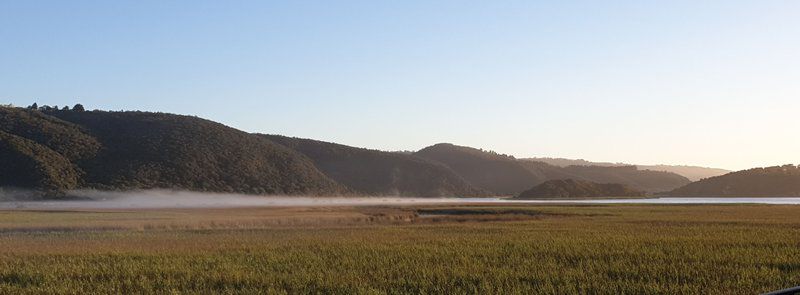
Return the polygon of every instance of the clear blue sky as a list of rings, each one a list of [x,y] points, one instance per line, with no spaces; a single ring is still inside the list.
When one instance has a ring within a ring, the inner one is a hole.
[[[275,133],[387,150],[415,150],[439,141],[490,149],[519,156],[547,156],[636,163],[695,164],[733,169],[800,162],[800,1],[240,1],[19,1],[0,1],[0,103],[65,105],[80,102],[92,109],[157,111],[196,115],[251,132]]]

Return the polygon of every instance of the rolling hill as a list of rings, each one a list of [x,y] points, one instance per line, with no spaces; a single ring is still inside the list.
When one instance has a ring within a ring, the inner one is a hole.
[[[65,189],[72,189],[77,187],[82,174],[76,166],[68,159],[53,150],[28,139],[2,131],[0,131],[0,187],[7,186],[29,188],[40,188],[48,192]]]
[[[377,151],[318,141],[273,135],[250,134],[201,118],[163,113],[48,110],[0,107],[0,168],[0,187],[36,189],[51,195],[61,195],[68,190],[85,188],[119,190],[161,188],[200,191],[229,192],[254,194],[367,195],[425,197],[484,196],[489,192],[474,187],[446,166],[409,154]]]
[[[771,167],[750,169],[731,173],[698,181],[671,191],[665,194],[669,196],[684,197],[800,197],[800,167],[793,165],[784,165]]]
[[[637,165],[621,163],[601,162],[593,162],[580,159],[548,158],[528,158],[523,160],[528,160],[547,163],[551,165],[562,167],[575,166],[597,166],[610,167],[635,166],[640,170],[662,171],[674,173],[685,177],[692,181],[696,181],[705,178],[723,175],[732,171],[721,169],[696,166],[678,165]]]
[[[255,194],[322,195],[339,195],[346,194],[417,197],[454,197],[461,196],[516,195],[548,180],[563,179],[601,183],[617,183],[650,193],[669,191],[690,183],[688,179],[671,172],[642,170],[634,166],[561,166],[514,157],[474,148],[443,143],[434,145],[412,153],[388,152],[352,147],[334,143],[274,135],[250,134],[212,121],[190,116],[135,111],[119,112],[0,107],[0,186],[34,189],[52,193],[84,188],[121,190],[158,188]]]
[[[547,181],[521,193],[521,194],[514,199],[531,199],[554,198],[597,198],[620,197],[644,197],[645,193],[641,191],[635,190],[625,185],[613,183],[598,183],[594,182],[570,179],[560,179],[558,180],[551,180]]]
[[[635,166],[603,167],[597,166],[569,166],[564,168],[565,172],[576,176],[580,179],[600,183],[617,183],[626,185],[638,190],[641,190],[653,193],[668,191],[692,182],[684,177],[674,173],[661,171],[640,170]]]
[[[308,158],[299,153],[261,137],[256,136],[213,122],[195,117],[158,113],[138,112],[72,111],[51,110],[47,111],[2,107],[0,111],[0,159],[4,164],[0,171],[1,186],[32,188],[48,191],[63,191],[76,188],[123,189],[170,188],[200,191],[235,192],[259,194],[338,194],[346,192],[345,188],[321,173]]]
[[[472,184],[495,194],[504,195],[514,195],[546,180],[546,176],[535,172],[525,167],[516,159],[506,156],[469,147],[459,146],[446,143],[441,143],[422,149],[413,155],[441,163],[449,167],[459,175]]]
[[[729,170],[715,168],[681,165],[636,165],[639,169],[670,172],[681,175],[692,181],[696,181],[707,178],[723,175],[732,172]]]
[[[488,193],[472,186],[447,167],[409,154],[379,151],[308,139],[294,138],[276,135],[261,135],[263,137],[299,152],[310,158],[319,169],[329,177],[358,193],[368,195],[415,196],[437,197],[476,196],[482,196]]]
[[[527,160],[519,160],[512,157],[474,148],[444,143],[424,148],[414,154],[446,165],[469,182],[478,187],[499,195],[516,195],[523,191],[548,180],[559,179],[572,179],[602,183],[618,183],[626,185],[638,190],[650,192],[661,192],[670,190],[690,183],[689,179],[673,173],[657,171],[640,170],[633,166],[608,167],[596,166],[577,166],[559,167],[542,162]]]

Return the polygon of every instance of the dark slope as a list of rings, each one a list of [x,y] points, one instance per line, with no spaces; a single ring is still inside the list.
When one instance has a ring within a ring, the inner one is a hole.
[[[569,179],[562,179],[560,180],[549,180],[530,189],[522,193],[514,199],[562,198],[598,198],[621,197],[641,197],[646,196],[644,192],[632,189],[622,184],[610,183],[598,183],[586,181]]]
[[[638,190],[650,192],[664,192],[688,184],[690,181],[684,177],[673,173],[657,171],[639,170],[634,166],[616,167],[586,166],[578,166],[560,167],[537,161],[519,160],[512,157],[468,147],[446,144],[438,144],[418,151],[415,155],[445,164],[462,177],[474,185],[499,195],[515,195],[547,180],[560,179],[572,179],[604,183],[618,183],[626,185]]]
[[[708,178],[695,182],[674,190],[666,194],[670,196],[699,197],[800,197],[800,167],[792,165],[785,165],[765,168],[757,168],[735,172],[720,176]]]
[[[75,166],[66,158],[60,154],[46,147],[35,142],[0,130],[0,187],[6,186],[24,188],[39,188],[49,191],[74,188],[78,186],[79,180],[81,174]]]
[[[100,143],[94,138],[86,133],[77,125],[64,121],[52,116],[47,115],[42,112],[16,108],[0,108],[0,130],[22,137],[48,147],[70,160],[81,160],[95,156],[100,147]]]
[[[691,181],[684,177],[674,173],[660,171],[638,170],[636,166],[607,167],[593,166],[569,166],[562,169],[567,173],[576,175],[585,180],[600,183],[618,183],[626,185],[639,190],[643,190],[649,192],[662,192],[674,189],[690,183]]]
[[[561,167],[576,166],[601,166],[608,167],[635,166],[641,170],[662,171],[671,172],[685,177],[692,181],[696,181],[705,178],[723,175],[732,172],[724,169],[695,166],[679,165],[637,165],[620,163],[600,162],[593,162],[580,159],[548,158],[527,158],[526,160],[549,163],[548,164]]]
[[[561,167],[542,162],[526,160],[520,160],[519,163],[533,173],[539,175],[543,178],[548,180],[559,179],[583,179],[583,177],[574,173],[567,171]]]
[[[634,166],[579,166],[557,167],[546,163],[527,160],[522,160],[524,166],[532,170],[536,170],[545,175],[547,179],[571,179],[587,181],[599,183],[617,183],[632,187],[632,188],[649,192],[664,192],[690,183],[689,179],[674,173],[659,171],[641,170]]]
[[[195,117],[159,113],[125,112],[36,110],[0,107],[0,130],[3,134],[0,155],[0,185],[63,191],[74,188],[128,189],[155,188],[171,188],[201,191],[236,192],[262,194],[320,194],[333,195],[353,192],[362,194],[430,197],[443,196],[515,195],[546,180],[567,178],[605,183],[619,183],[650,192],[666,191],[685,185],[689,180],[671,173],[638,170],[633,167],[560,167],[532,161],[522,161],[505,155],[449,144],[439,144],[412,154],[384,152],[310,140],[249,134],[217,123]]]
[[[84,173],[78,183],[80,187],[117,189],[152,188],[172,188],[202,191],[237,192],[263,194],[340,194],[344,189],[319,171],[308,158],[279,144],[214,122],[194,117],[157,113],[135,112],[103,112],[53,111],[45,112],[22,109],[0,108],[0,114],[6,122],[3,131],[36,143],[42,149],[54,151]],[[31,174],[41,174],[62,165],[60,160],[47,160],[42,164],[19,170]],[[22,179],[11,176],[3,181],[10,186],[29,186]],[[71,185],[60,184],[54,187],[38,186],[34,188],[70,190]],[[10,117],[23,119],[4,119]]]
[[[670,172],[678,174],[687,178],[691,181],[697,181],[706,178],[718,176],[733,172],[728,170],[715,168],[683,165],[637,165],[638,168],[643,170],[662,171]]]
[[[315,165],[329,177],[358,193],[372,195],[392,195],[426,197],[450,197],[481,196],[487,193],[473,187],[446,166],[423,159],[413,155],[357,148],[344,145],[307,139],[294,138],[276,135],[261,135],[270,140],[288,147],[302,153],[314,161]]]
[[[473,148],[443,143],[422,149],[414,154],[420,157],[441,163],[447,166],[473,185],[499,195],[514,195],[546,180],[543,174],[531,171],[514,158]]]
[[[538,171],[547,176],[547,179],[571,179],[589,181],[599,183],[618,183],[626,185],[638,190],[650,192],[664,192],[690,183],[689,179],[674,173],[661,171],[641,170],[634,166],[574,166],[560,167],[541,162],[526,159],[521,161],[530,169]]]

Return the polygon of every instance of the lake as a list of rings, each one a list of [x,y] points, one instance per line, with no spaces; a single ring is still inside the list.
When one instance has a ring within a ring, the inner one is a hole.
[[[634,199],[597,199],[575,200],[510,200],[495,198],[476,198],[462,199],[466,202],[494,202],[517,203],[567,203],[590,204],[785,204],[800,205],[800,198],[795,197],[777,198],[729,198],[725,197],[713,198],[687,198],[671,197],[669,198],[656,198]]]

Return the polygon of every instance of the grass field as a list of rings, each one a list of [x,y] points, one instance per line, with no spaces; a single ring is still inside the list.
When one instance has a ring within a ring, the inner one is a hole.
[[[586,206],[530,205],[508,206],[472,205],[368,207],[283,208],[73,211],[0,211],[0,294],[192,293],[213,294],[239,293],[398,294],[418,293],[447,294],[537,294],[751,294],[800,285],[800,206],[754,205],[600,205]]]

